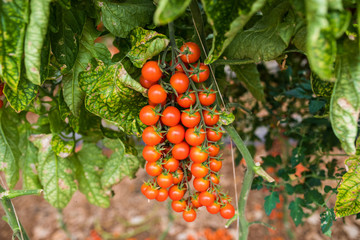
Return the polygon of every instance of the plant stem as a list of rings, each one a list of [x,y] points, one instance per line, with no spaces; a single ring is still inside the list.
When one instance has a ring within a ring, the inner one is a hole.
[[[239,65],[255,63],[255,61],[251,59],[233,59],[229,60],[223,59],[219,59],[217,60],[212,64],[219,65]]]
[[[37,189],[35,190],[7,190],[0,193],[0,199],[6,198],[11,199],[21,196],[30,195],[39,195],[44,191],[41,189]]]

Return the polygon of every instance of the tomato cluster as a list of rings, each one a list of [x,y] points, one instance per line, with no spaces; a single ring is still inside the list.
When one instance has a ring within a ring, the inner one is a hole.
[[[2,83],[0,83],[0,97],[4,95],[3,94],[4,84]],[[1,98],[0,100],[0,107],[1,109],[3,105],[3,101]]]
[[[155,61],[149,61],[143,66],[140,82],[143,87],[148,89],[149,104],[140,110],[140,120],[148,127],[143,131],[142,138],[146,145],[143,150],[143,156],[146,161],[146,172],[154,178],[142,184],[141,191],[149,199],[155,199],[159,201],[164,201],[169,197],[172,201],[171,206],[174,211],[183,213],[184,221],[191,222],[196,219],[196,209],[205,206],[210,214],[220,213],[222,217],[228,219],[234,216],[235,210],[231,204],[229,196],[221,191],[219,184],[220,180],[219,171],[223,165],[219,155],[220,146],[216,143],[221,139],[223,133],[219,123],[219,113],[215,108],[216,92],[211,87],[207,88],[202,84],[209,78],[210,72],[209,67],[198,61],[200,57],[200,50],[197,44],[188,41],[179,49],[181,55],[168,64],[159,64]],[[196,192],[191,191],[191,182]]]

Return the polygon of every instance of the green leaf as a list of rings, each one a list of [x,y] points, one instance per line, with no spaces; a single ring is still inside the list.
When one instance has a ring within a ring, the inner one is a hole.
[[[61,133],[64,129],[66,126],[65,122],[61,119],[59,109],[57,108],[53,108],[52,110],[48,112],[48,116],[50,125],[51,132],[55,134]]]
[[[51,0],[31,0],[30,5],[30,20],[26,30],[25,43],[25,61],[26,73],[28,80],[34,84],[39,85],[46,79],[47,75],[41,72],[41,65],[48,65],[49,61],[49,53],[50,49],[47,47],[48,41],[46,41],[47,35],[47,30],[49,19],[50,10],[50,6]],[[44,54],[48,56],[47,60],[45,57],[45,62],[42,62],[42,51],[48,51]],[[45,48],[42,47],[45,45]]]
[[[167,24],[173,21],[183,14],[188,6],[190,4],[191,0],[160,0],[154,15],[154,23],[157,25],[162,25]]]
[[[304,215],[303,209],[302,209],[301,205],[303,202],[303,200],[299,198],[295,198],[295,200],[290,202],[289,207],[290,212],[290,216],[291,216],[296,226],[298,226],[301,222],[302,224],[302,219]]]
[[[141,68],[146,62],[149,59],[160,54],[168,45],[169,41],[165,35],[150,30],[146,30],[140,27],[139,27],[131,31],[130,35],[131,49],[127,54],[129,58],[136,67]]]
[[[123,142],[119,139],[104,139],[104,146],[114,151],[105,164],[104,171],[101,178],[101,182],[103,187],[109,188],[113,185],[121,181],[125,176],[129,176],[130,178],[134,178],[137,171],[141,164],[140,159],[135,156],[127,151]]]
[[[52,149],[56,155],[62,158],[66,158],[67,157],[71,154],[73,153],[75,143],[73,142],[75,141],[65,141],[58,135],[53,135],[51,142]]]
[[[271,60],[281,55],[288,46],[295,30],[295,17],[293,11],[291,10],[289,2],[281,2],[259,20],[250,28],[239,33],[225,51],[225,55],[229,59],[239,59],[250,58],[257,62]]]
[[[335,60],[336,54],[336,40],[333,34],[329,23],[327,19],[327,0],[306,0],[306,9],[307,31],[307,39],[306,43],[307,51],[307,55],[312,72],[313,70],[322,80],[328,80],[333,81],[334,78],[333,73],[333,64]]]
[[[98,62],[99,66],[91,66],[90,69],[79,74],[79,83],[82,90],[86,92],[85,107],[91,112],[114,123],[115,124],[128,134],[133,134],[140,135],[144,126],[139,119],[139,112],[141,108],[147,104],[146,98],[140,93],[145,93],[145,89],[136,81],[132,79],[126,71],[121,63],[113,64],[115,65],[105,66],[103,62]]]
[[[42,187],[40,183],[38,171],[37,172],[38,164],[38,160],[37,158],[38,154],[38,150],[31,142],[27,140],[25,143],[26,143],[26,149],[21,157],[22,161],[21,170],[22,168],[22,176],[23,188],[26,189],[42,189]]]
[[[291,160],[290,159],[292,167],[294,167],[298,165],[300,163],[305,159],[305,154],[304,149],[300,147],[295,147],[297,148],[293,149],[292,153]]]
[[[212,47],[209,53],[209,55],[205,61],[206,64],[210,64],[219,58],[226,48],[232,41],[235,37],[237,33],[239,33],[254,14],[262,8],[266,1],[264,0],[258,0],[254,1],[248,0],[239,1],[235,0],[219,1],[206,0],[202,0],[203,5],[209,24],[212,25],[214,38],[212,43]]]
[[[236,74],[238,79],[244,83],[247,88],[257,100],[261,101],[264,100],[264,90],[260,80],[260,75],[257,69],[256,64],[245,64],[243,65],[232,65],[231,68]]]
[[[304,52],[306,52],[306,47],[307,31],[305,26],[301,28],[296,32],[296,33],[292,41],[296,48]]]
[[[310,99],[309,106],[309,111],[311,114],[315,114],[317,112],[321,109],[325,107],[326,103],[327,102],[323,100],[319,100],[313,99],[311,101]]]
[[[336,75],[337,79],[334,88],[330,104],[330,119],[333,130],[335,134],[341,142],[342,146],[346,153],[351,154],[355,154],[355,141],[357,134],[360,105],[360,78],[358,77],[360,73],[360,55],[358,42],[349,40],[345,40],[342,51],[339,51],[339,55],[337,59],[336,70]]]
[[[128,35],[130,31],[137,27],[142,27],[147,24],[151,23],[154,11],[155,11],[155,7],[152,0],[125,0],[120,2],[102,1],[98,0],[97,4],[101,9],[102,13],[102,17],[104,25],[110,32],[119,37],[124,38]]]
[[[75,182],[75,178],[74,167],[71,159],[62,158],[57,156],[53,151],[51,146],[52,134],[45,135],[44,133],[40,135],[33,135],[29,138],[39,150],[38,157],[39,166],[38,167],[40,181],[44,188],[44,198],[53,206],[57,208],[64,208],[68,204],[77,188]]]
[[[70,9],[66,9],[56,5],[53,13],[55,20],[55,25],[56,29],[52,29],[50,33],[52,51],[58,63],[62,64],[62,70],[70,71],[75,63],[79,49],[80,38],[82,33],[83,27],[85,23],[85,12],[81,9],[74,7]]]
[[[14,188],[19,178],[19,170],[18,161],[21,153],[18,147],[19,140],[19,136],[17,127],[18,121],[18,115],[10,108],[2,108],[0,111],[0,171],[4,171],[6,181],[10,189]]]
[[[333,225],[333,221],[336,221],[334,210],[335,209],[327,209],[327,210],[321,213],[320,215],[321,225],[321,229],[324,234],[330,230],[331,230],[331,226]]]
[[[235,119],[235,117],[232,113],[222,112],[221,111],[220,117],[220,121],[221,125],[228,125],[232,123]]]
[[[274,208],[275,208],[277,203],[280,203],[279,194],[277,191],[272,191],[270,195],[265,197],[264,207],[265,211],[265,213],[269,216]]]
[[[360,156],[354,156],[349,158],[346,162],[349,167],[348,172],[343,175],[341,183],[337,190],[338,190],[337,198],[334,211],[335,211],[336,217],[343,217],[359,213],[360,211],[360,173],[359,175],[360,169]]]
[[[333,91],[334,86],[334,82],[326,81],[319,78],[319,76],[314,73],[312,73],[311,76],[311,86],[314,93],[318,96],[327,97],[331,97],[331,95]]]
[[[8,84],[10,88],[16,91],[21,76],[22,66],[23,48],[24,42],[25,30],[28,18],[29,0],[13,0],[11,1],[0,1],[0,47],[1,51],[0,56],[0,77]]]
[[[308,191],[307,191],[304,196],[304,200],[305,199],[307,203],[311,203],[314,202],[318,204],[319,205],[323,205],[324,203],[324,199],[322,195],[317,190],[313,189]]]
[[[103,168],[106,162],[106,157],[102,153],[101,149],[97,147],[95,143],[84,143],[81,150],[75,154],[76,172],[76,176],[78,181],[79,189],[83,194],[85,194],[89,202],[95,205],[102,207],[109,207],[110,203],[109,198],[109,193],[107,193],[105,188],[101,184],[101,176]]]
[[[344,11],[338,12],[340,11],[333,11],[335,12],[330,12],[327,16],[331,29],[332,32],[335,38],[339,38],[344,34],[348,27],[351,19],[351,13],[348,11]]]

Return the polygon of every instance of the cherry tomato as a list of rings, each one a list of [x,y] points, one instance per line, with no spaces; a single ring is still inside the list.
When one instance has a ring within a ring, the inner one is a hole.
[[[169,191],[169,195],[170,199],[174,200],[174,201],[182,199],[186,191],[186,189],[184,188],[180,188],[179,185],[172,185],[174,186],[170,187]]]
[[[149,199],[154,199],[158,196],[159,192],[159,191],[156,187],[150,186],[146,189],[145,194],[145,196]]]
[[[179,105],[184,108],[188,108],[196,103],[196,97],[195,93],[191,93],[187,94],[181,94],[177,96],[176,100]]]
[[[215,102],[216,98],[216,93],[210,93],[215,91],[211,89],[209,93],[202,91],[201,93],[200,91],[198,95],[200,103],[204,106],[209,106],[213,104]]]
[[[213,194],[207,191],[206,191],[199,193],[199,202],[204,206],[210,206],[215,200],[215,198]]]
[[[147,162],[146,166],[145,168],[147,173],[151,176],[157,176],[161,174],[163,170],[162,166],[156,162]]]
[[[190,149],[189,145],[185,142],[181,142],[181,143],[174,145],[174,146],[172,150],[172,154],[175,159],[180,160],[186,159],[188,157]]]
[[[188,63],[193,63],[197,61],[200,57],[200,50],[199,46],[195,43],[191,42],[188,42],[181,46],[180,51],[185,53],[180,56],[180,57],[183,62]]]
[[[177,169],[173,174],[173,183],[176,184],[180,183],[182,180],[184,176],[184,173],[182,169]]]
[[[164,125],[172,127],[172,126],[176,126],[180,121],[180,112],[177,108],[172,106],[169,106],[162,112],[161,121]]]
[[[190,109],[187,109],[181,113],[181,121],[184,126],[188,128],[193,128],[199,124],[201,120],[201,116],[199,112],[196,112],[190,113]]]
[[[209,156],[214,157],[219,153],[220,149],[221,148],[217,145],[213,144],[208,144],[208,148]]]
[[[161,173],[161,174],[157,176],[157,182],[159,186],[163,188],[167,188],[171,186],[173,183],[173,178],[171,174],[172,173]]]
[[[157,133],[154,127],[152,126],[148,126],[150,127],[145,128],[144,132],[143,130],[142,138],[146,145],[153,146],[158,144],[163,140],[162,135],[161,133]]]
[[[155,109],[156,108],[150,105],[144,106],[141,110],[139,115],[141,122],[145,124],[146,125],[152,125],[156,124],[159,119],[159,115],[156,113]]]
[[[186,205],[187,206],[185,201],[183,200],[175,200],[177,201],[172,201],[171,205],[172,209],[176,212],[182,212],[186,209]]]
[[[177,62],[177,65],[175,66],[175,70],[179,72],[184,72],[184,70],[180,63],[179,64],[177,59],[175,59],[175,65]],[[184,63],[184,65],[187,69],[188,65],[188,64]],[[170,61],[170,65],[172,65],[172,61]]]
[[[170,172],[174,172],[178,169],[179,165],[179,161],[176,159],[172,157],[170,158],[168,158],[164,160],[163,168],[169,171]]]
[[[149,81],[153,82],[157,82],[161,77],[162,76],[162,72],[157,62],[155,61],[147,61],[142,68],[141,72],[143,77]]]
[[[202,206],[200,202],[199,201],[199,192],[194,193],[191,197],[191,203],[193,208],[198,208]]]
[[[203,178],[195,178],[193,182],[193,185],[195,189],[196,190],[200,192],[204,192],[205,191],[209,188],[210,184],[210,181]]]
[[[156,198],[157,201],[161,202],[165,201],[168,197],[168,193],[167,189],[163,188],[159,189],[159,192],[157,197]]]
[[[160,151],[159,151],[153,146],[145,146],[142,152],[142,155],[146,161],[150,162],[154,162],[158,160],[159,160],[162,155]]]
[[[149,104],[150,105],[154,107],[155,107],[160,103],[154,103],[150,101],[150,98],[148,102]],[[165,106],[166,102],[167,102],[165,98],[165,100],[159,104],[161,104],[161,106]]]
[[[196,216],[196,212],[195,210],[191,208],[192,209],[186,210],[184,210],[183,213],[183,219],[187,222],[193,222],[196,218],[197,214]]]
[[[152,82],[146,79],[142,76],[140,76],[140,83],[144,88],[148,89],[152,86],[156,84],[156,82]]]
[[[143,183],[141,187],[141,191],[143,195],[144,194],[145,196],[146,191],[149,186],[147,183]]]
[[[223,134],[223,133],[219,131],[220,132],[217,132],[212,129],[207,129],[207,138],[210,142],[211,141],[215,142],[220,140]]]
[[[185,130],[183,126],[181,125],[175,125],[177,126],[170,127],[166,135],[167,139],[172,143],[177,144],[183,141],[184,139],[185,134]]]
[[[195,163],[201,163],[205,162],[208,158],[208,154],[205,150],[198,146],[194,147],[193,146],[190,150],[189,156],[191,160]]]
[[[208,174],[209,170],[207,167],[200,163],[193,163],[191,167],[191,171],[192,175],[196,178],[200,178],[204,177]]]
[[[194,128],[188,128],[185,133],[185,139],[188,144],[192,146],[196,146],[200,145],[204,142],[205,138],[205,131],[202,129],[199,130],[199,133],[196,133]]]
[[[221,161],[211,158],[210,161],[210,169],[214,172],[218,172],[222,167],[222,161]]]
[[[182,94],[182,93],[186,92],[189,86],[189,80],[185,73],[177,72],[170,78],[170,82],[171,86],[175,89],[178,94]]]
[[[213,203],[209,206],[206,207],[208,212],[212,214],[217,214],[220,210],[220,204],[216,202]]]
[[[235,214],[235,210],[233,206],[229,203],[227,204],[223,207],[220,210],[220,214],[223,218],[228,219],[232,218]]]
[[[212,126],[216,124],[219,120],[219,115],[217,113],[219,112],[215,110],[215,111],[216,112],[212,113],[206,110],[203,111],[203,116],[205,124],[208,126]]]
[[[219,176],[213,173],[210,174],[210,179],[212,183],[217,184],[219,184],[220,180]]]
[[[197,63],[194,67],[195,68],[190,68],[190,70],[194,71],[194,69],[197,69],[198,71],[193,72],[191,78],[194,82],[198,82],[198,83],[206,81],[209,77],[210,75],[210,71],[208,66],[202,63],[201,62],[199,68]]]
[[[167,95],[167,93],[161,85],[157,84],[154,85],[149,88],[148,93],[149,101],[150,101],[154,104],[159,104],[165,101],[166,101]]]

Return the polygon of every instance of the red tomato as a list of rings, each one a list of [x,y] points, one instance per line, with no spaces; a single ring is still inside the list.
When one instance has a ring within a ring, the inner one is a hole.
[[[199,46],[195,43],[191,42],[186,42],[180,49],[180,51],[184,53],[180,56],[180,57],[183,62],[188,63],[193,63],[197,61],[200,57],[200,50]]]
[[[180,183],[182,180],[184,176],[184,173],[182,169],[177,169],[173,174],[173,183],[176,184]]]
[[[186,92],[189,86],[189,80],[185,73],[177,72],[170,78],[170,82],[171,86],[175,89],[178,94],[182,94],[182,93]]]
[[[175,65],[177,62],[177,65],[175,66],[175,70],[179,72],[184,72],[184,70],[180,63],[179,64],[177,59],[175,59]],[[184,63],[184,65],[187,69],[188,65],[188,64]],[[172,61],[170,61],[170,67],[172,65]]]
[[[182,199],[186,191],[186,189],[184,188],[180,188],[179,185],[172,185],[174,186],[170,187],[169,191],[169,195],[170,199],[174,200],[174,201]]]
[[[183,141],[184,139],[185,134],[185,130],[183,126],[181,125],[175,125],[177,126],[170,127],[166,135],[166,136],[170,143],[177,144]]]
[[[145,196],[149,199],[154,199],[158,196],[159,192],[159,191],[156,187],[150,186],[146,189]]]
[[[211,141],[215,142],[220,140],[223,134],[223,133],[219,131],[220,132],[217,132],[212,129],[207,129],[207,138],[210,142]]]
[[[219,176],[213,173],[210,174],[210,179],[212,183],[217,184],[219,184],[220,180]]]
[[[181,142],[181,143],[174,145],[173,149],[172,150],[172,154],[175,159],[179,160],[183,160],[187,158],[189,154],[190,149],[189,145],[185,142]]]
[[[161,202],[165,201],[168,197],[168,193],[167,189],[163,188],[159,189],[159,192],[157,197],[156,198],[157,201]]]
[[[174,172],[178,169],[179,165],[179,161],[176,159],[172,157],[170,158],[168,158],[164,160],[163,168],[169,171],[170,172]]]
[[[164,125],[172,127],[172,126],[176,126],[180,121],[180,112],[177,108],[172,106],[169,106],[162,112],[161,121]]]
[[[193,185],[195,189],[196,190],[200,192],[203,192],[207,190],[210,186],[210,181],[203,178],[195,178],[193,182]]]
[[[204,106],[209,106],[211,105],[215,102],[216,98],[216,93],[210,93],[215,91],[211,89],[210,92],[203,92],[205,91],[199,92],[199,94],[198,95],[200,103]]]
[[[152,126],[148,126],[150,127],[145,128],[144,132],[143,130],[142,138],[146,145],[153,146],[159,144],[162,140],[162,135],[161,133],[157,133],[154,127]]]
[[[153,146],[145,146],[142,152],[142,155],[146,161],[150,162],[154,162],[158,160],[159,160],[162,155],[160,151],[158,150]]]
[[[156,82],[152,82],[148,80],[147,80],[142,76],[140,76],[140,83],[144,88],[148,89],[152,86],[156,84]]]
[[[188,128],[193,128],[199,124],[201,120],[201,116],[199,112],[191,112],[190,109],[187,109],[181,113],[181,121],[184,126]]]
[[[208,192],[209,191],[204,191],[199,194],[199,199],[200,203],[204,206],[210,206],[215,200],[215,198],[213,194]]]
[[[204,142],[205,138],[205,131],[202,129],[199,130],[199,133],[196,133],[194,128],[188,128],[185,133],[185,139],[188,144],[192,146],[196,146],[200,145]]]
[[[150,105],[146,105],[148,106],[143,107],[140,112],[139,116],[142,123],[143,123],[146,125],[152,125],[156,124],[160,117],[159,116],[156,112],[155,107],[154,107]]]
[[[194,193],[191,197],[191,203],[193,208],[198,208],[202,206],[200,202],[199,201],[199,192]]]
[[[173,178],[171,174],[172,173],[161,173],[161,174],[157,176],[157,181],[158,185],[162,188],[166,188],[170,187],[173,183]]]
[[[200,148],[202,147],[197,146],[196,147],[192,147],[190,150],[189,156],[191,160],[195,163],[201,163],[205,162],[208,158],[208,154],[205,149]]]
[[[159,104],[157,103],[154,103],[150,101],[150,98],[148,102],[149,104],[150,105],[154,107],[155,107]],[[167,102],[166,99],[164,101],[160,103],[162,105],[160,106],[165,106],[166,102]]]
[[[192,209],[186,210],[184,210],[183,213],[183,219],[187,222],[193,222],[196,218],[197,214],[196,216],[196,212],[195,210],[191,208]]]
[[[198,83],[206,81],[209,77],[210,75],[210,71],[208,66],[202,63],[201,62],[199,68],[197,63],[194,67],[195,68],[190,68],[191,71],[195,71],[192,74],[191,78],[194,82],[198,82]]]
[[[154,104],[159,104],[165,101],[166,101],[167,95],[167,93],[161,85],[157,84],[154,85],[149,88],[148,93],[149,101],[150,101]]]
[[[171,205],[173,210],[176,212],[182,212],[186,209],[186,205],[187,206],[185,201],[183,200],[175,200],[177,201],[172,201]]]
[[[214,157],[219,153],[220,149],[221,148],[217,145],[213,144],[208,144],[208,148],[209,156]]]
[[[141,72],[143,77],[149,81],[153,82],[157,82],[162,76],[162,72],[157,62],[155,61],[147,61],[142,68]]]
[[[203,111],[203,116],[205,124],[208,126],[212,126],[216,124],[219,120],[219,115],[217,113],[219,112],[215,110],[215,113],[212,113],[206,110]]]
[[[192,175],[196,178],[200,178],[204,177],[208,174],[209,170],[207,167],[200,163],[193,163],[191,167],[191,171]]]
[[[220,210],[220,204],[216,202],[213,203],[209,206],[206,207],[208,212],[212,214],[217,214]]]
[[[144,194],[145,196],[146,191],[149,186],[147,183],[143,183],[141,187],[141,191],[143,195]]]
[[[145,168],[147,173],[151,176],[157,176],[161,174],[163,170],[162,166],[160,166],[162,165],[156,162],[147,162],[146,166]]]
[[[210,161],[210,169],[214,172],[218,172],[222,167],[222,161],[221,161],[211,158]]]
[[[181,94],[177,96],[176,100],[179,105],[184,108],[188,108],[196,103],[196,97],[195,93],[191,93],[187,94]]]
[[[220,209],[220,213],[223,218],[228,219],[232,218],[235,214],[235,210],[233,206],[229,203],[227,204],[223,207]]]

